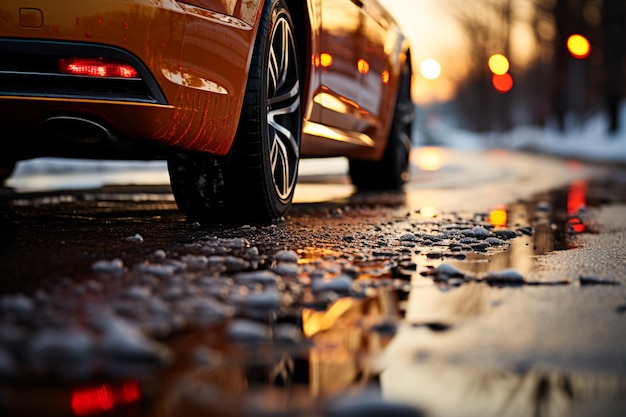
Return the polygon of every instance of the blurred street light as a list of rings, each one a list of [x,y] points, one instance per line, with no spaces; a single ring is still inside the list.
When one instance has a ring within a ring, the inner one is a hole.
[[[488,66],[491,72],[496,75],[503,75],[507,73],[510,67],[509,61],[504,55],[500,54],[494,54],[490,56],[488,62]]]
[[[496,91],[503,94],[508,92],[512,89],[513,85],[513,81],[512,77],[509,73],[505,73],[500,75],[498,74],[493,74],[492,79],[492,84]]]
[[[574,34],[569,37],[567,41],[567,48],[570,54],[575,58],[579,59],[583,59],[589,56],[591,49],[590,42],[583,36],[579,34]]]
[[[430,80],[435,80],[440,76],[441,72],[441,67],[440,63],[436,60],[431,58],[429,58],[422,61],[420,65],[420,72],[423,77]]]
[[[510,68],[510,64],[508,58],[502,54],[497,53],[490,56],[488,63],[489,70],[492,72],[492,85],[497,92],[504,94],[511,90],[513,86],[513,81],[512,77],[508,72]]]

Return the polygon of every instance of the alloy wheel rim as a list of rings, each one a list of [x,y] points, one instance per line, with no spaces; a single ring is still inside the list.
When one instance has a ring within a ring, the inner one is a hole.
[[[267,111],[269,142],[269,155],[272,177],[276,193],[281,200],[287,201],[295,186],[300,148],[300,135],[292,133],[300,131],[300,90],[295,43],[289,22],[285,15],[280,15],[277,19],[270,38],[267,87]]]

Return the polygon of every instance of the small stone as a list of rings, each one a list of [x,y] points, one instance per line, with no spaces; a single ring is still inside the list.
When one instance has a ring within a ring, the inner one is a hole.
[[[152,296],[152,292],[151,288],[143,286],[138,286],[136,285],[129,288],[124,292],[123,296],[130,299],[138,301],[143,300],[148,300]]]
[[[249,263],[244,259],[239,257],[233,256],[226,256],[225,260],[225,264],[227,271],[233,273],[242,271],[249,267]]]
[[[523,234],[528,236],[532,236],[534,233],[534,228],[530,226],[526,226],[518,229],[519,232]]]
[[[102,291],[103,287],[103,286],[100,282],[92,280],[91,280],[86,283],[86,289],[91,292],[98,293]]]
[[[222,319],[233,316],[235,314],[235,310],[233,307],[223,303],[215,299],[211,298],[202,298],[195,303],[194,308],[194,312],[199,315],[203,318]]]
[[[134,326],[130,322],[114,317],[105,319],[103,323],[103,329],[102,340],[100,346],[103,352],[108,356],[120,359],[145,360],[155,361],[161,363],[166,363],[171,359],[172,353],[163,345],[146,337],[140,329]]]
[[[487,243],[492,246],[501,246],[505,244],[505,241],[496,237],[487,237],[489,238],[485,239],[485,243]]]
[[[402,243],[403,241],[414,242],[419,241],[419,238],[413,233],[408,233],[401,235],[399,239]]]
[[[490,246],[490,244],[488,243],[477,243],[479,244],[475,244],[471,245],[471,247],[474,251],[483,252],[487,251],[487,250]]]
[[[335,278],[322,279],[314,280],[312,284],[312,290],[314,293],[329,292],[334,292],[338,294],[345,295],[349,295],[352,289],[353,280],[346,275],[341,275]]]
[[[467,229],[460,232],[467,237],[471,237],[479,239],[483,239],[489,236],[490,232],[484,227],[480,226],[477,226],[472,229]]]
[[[503,270],[490,272],[482,279],[489,284],[499,284],[520,285],[525,283],[525,279],[520,273],[513,269],[509,268]]]
[[[289,263],[279,263],[276,267],[272,269],[275,273],[281,276],[286,277],[293,277],[298,275],[299,273],[299,267],[297,264]]]
[[[179,265],[171,264],[140,264],[136,265],[134,269],[141,272],[147,273],[159,278],[168,278],[174,276],[176,272],[181,272]]]
[[[69,328],[71,329],[45,329],[40,331],[33,336],[27,350],[27,354],[30,364],[35,368],[44,371],[51,370],[68,371],[72,372],[72,368],[78,372],[79,367],[82,371],[94,354],[95,343],[91,335],[82,329]]]
[[[332,217],[338,218],[342,218],[343,216],[343,210],[340,208],[333,208],[330,213]]]
[[[207,256],[203,255],[186,255],[181,258],[181,261],[187,265],[187,269],[196,271],[201,270],[206,268],[209,262]]]
[[[506,240],[512,239],[516,237],[517,237],[517,233],[515,231],[507,229],[501,229],[499,230],[495,230],[494,233],[498,238]]]
[[[618,281],[607,279],[591,276],[581,276],[580,275],[579,280],[580,285],[619,285],[622,284]]]
[[[479,240],[473,237],[465,237],[460,239],[457,241],[461,244],[467,245],[472,244],[479,243]]]
[[[258,342],[269,341],[270,337],[270,331],[269,327],[263,324],[245,319],[239,319],[233,321],[230,325],[227,332],[229,338],[244,342]]]
[[[35,304],[31,298],[25,295],[21,294],[14,295],[7,295],[3,296],[0,300],[0,309],[3,314],[8,314],[14,316],[20,317],[24,317],[28,315],[34,311]]]
[[[278,262],[287,262],[296,263],[299,261],[299,257],[295,251],[287,250],[280,250],[274,255],[274,259]]]
[[[270,290],[259,293],[254,292],[246,294],[240,294],[236,293],[231,301],[238,304],[243,308],[248,308],[266,310],[278,309],[281,305],[281,298],[278,291]]]
[[[167,256],[165,251],[161,249],[157,249],[152,255],[155,261],[156,260],[162,261],[166,259]]]
[[[238,273],[233,277],[237,283],[244,284],[258,283],[264,285],[275,285],[279,282],[280,278],[277,274],[271,271],[267,270],[256,270],[258,271],[244,272]]]
[[[144,241],[143,237],[139,234],[134,234],[136,235],[126,237],[125,240],[125,241],[129,242],[138,243],[143,243]]]
[[[447,280],[455,278],[465,278],[465,274],[452,265],[447,263],[443,263],[440,265],[432,271],[431,270],[431,275],[434,275],[435,279],[447,281]]]
[[[107,274],[113,274],[117,275],[122,273],[125,268],[122,260],[118,258],[111,260],[100,260],[95,262],[92,266],[92,270],[94,273]]]

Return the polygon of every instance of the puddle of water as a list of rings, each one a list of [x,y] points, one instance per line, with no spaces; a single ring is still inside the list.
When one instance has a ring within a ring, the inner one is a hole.
[[[543,416],[554,417],[577,416],[618,416],[626,413],[626,375],[605,365],[597,370],[587,368],[590,364],[603,362],[604,358],[585,359],[585,364],[558,359],[559,349],[549,353],[533,351],[537,345],[547,347],[551,344],[543,340],[531,341],[536,335],[526,326],[515,329],[515,323],[524,323],[524,318],[517,316],[507,318],[499,309],[502,303],[506,303],[526,285],[545,286],[542,290],[551,291],[552,284],[566,290],[576,283],[568,278],[551,281],[533,281],[533,266],[537,256],[578,247],[577,237],[581,233],[594,233],[593,225],[589,223],[588,207],[614,202],[619,192],[599,192],[603,184],[578,181],[566,188],[537,196],[534,200],[521,202],[498,208],[483,216],[493,227],[492,231],[508,229],[517,231],[519,236],[510,240],[506,251],[473,251],[460,256],[444,244],[443,248],[419,247],[412,259],[414,264],[429,265],[434,272],[443,264],[453,265],[463,278],[450,279],[450,274],[439,280],[436,274],[412,273],[410,293],[403,309],[405,326],[399,330],[387,351],[381,382],[387,398],[408,401],[423,408],[429,416]],[[524,282],[499,283],[492,285],[484,279],[495,271],[514,270],[524,277]],[[546,321],[553,321],[550,312],[566,293],[555,290],[550,306],[538,304]],[[505,330],[512,333],[509,342],[502,336],[488,333]],[[525,309],[506,309],[506,314],[524,314]],[[441,222],[432,223],[438,234],[444,230]],[[522,347],[513,345],[515,339],[530,343]],[[565,327],[557,332],[577,332]],[[548,295],[541,297],[540,303],[552,298]],[[585,351],[585,355],[593,357],[598,353]],[[481,330],[487,332],[481,335],[471,334]],[[481,322],[470,331],[471,323]],[[600,284],[619,284],[598,280]],[[615,314],[609,309],[605,312],[611,317]],[[480,345],[485,351],[476,350]]]
[[[256,317],[250,323],[248,317],[233,318],[241,324],[254,327],[265,323],[269,332],[266,339],[242,332],[235,338],[230,333],[233,324],[223,323],[208,327],[205,331],[174,338],[169,344],[178,357],[174,365],[159,370],[150,364],[120,363],[120,378],[106,378],[78,385],[68,381],[51,384],[42,379],[39,386],[34,386],[30,378],[0,387],[3,409],[13,415],[98,415],[102,414],[166,416],[193,415],[255,416],[260,415],[331,415],[334,398],[350,398],[347,392],[372,388],[378,378],[374,360],[392,340],[398,315],[393,291],[382,287],[365,298],[344,297],[329,303],[327,308],[304,307],[288,313],[265,313],[266,318]],[[382,407],[392,407],[393,401],[386,401]],[[135,366],[133,371],[126,366]]]
[[[587,196],[588,184],[581,180],[570,185],[567,189],[557,190],[541,195],[530,201],[523,201],[497,207],[487,213],[480,214],[474,220],[474,224],[482,225],[493,235],[503,238],[502,246],[495,250],[487,244],[485,248],[480,247],[480,240],[460,240],[467,245],[461,248],[454,242],[443,240],[439,247],[420,247],[412,260],[418,264],[428,264],[434,268],[444,262],[452,264],[469,275],[479,278],[490,272],[508,269],[513,269],[525,277],[531,271],[535,257],[554,251],[564,250],[575,247],[577,234],[588,231],[587,218]],[[448,216],[447,224],[442,222],[442,215],[438,215],[435,208],[425,207],[419,213],[423,225],[432,225],[431,231],[437,236],[445,235],[446,230],[460,227],[457,223],[455,215]],[[514,231],[515,237],[509,238]],[[433,220],[423,220],[429,218]]]
[[[496,309],[501,301],[500,290],[481,281],[489,272],[512,269],[527,278],[535,256],[576,246],[576,233],[589,232],[584,218],[590,185],[578,182],[569,188],[540,196],[536,200],[499,207],[490,212],[466,216],[456,213],[445,215],[426,208],[373,228],[375,233],[345,236],[345,228],[350,226],[350,213],[336,212],[327,223],[340,223],[345,238],[338,243],[329,230],[325,245],[299,248],[299,265],[323,284],[333,285],[333,291],[316,293],[312,285],[293,289],[301,299],[288,309],[274,308],[250,309],[238,316],[189,335],[176,336],[168,342],[178,358],[174,365],[162,370],[147,366],[116,378],[108,377],[85,385],[66,382],[51,389],[47,379],[39,387],[24,381],[0,386],[0,395],[7,409],[21,415],[94,415],[105,413],[160,416],[181,415],[264,415],[353,416],[362,402],[386,415],[418,415],[425,409],[432,416],[466,416],[537,415],[558,417],[572,415],[573,404],[595,411],[614,410],[626,393],[626,383],[621,376],[560,371],[481,366],[447,360],[440,362],[428,352],[429,342],[438,337],[438,344],[461,328],[468,319],[482,316]],[[440,282],[422,273],[446,263],[455,266],[465,277]],[[407,334],[417,338],[406,355],[389,358],[390,347]],[[272,302],[256,283],[240,289],[243,295],[258,294],[257,302]],[[502,242],[483,247],[483,239],[473,237],[483,230],[500,237]],[[340,278],[347,273],[359,278],[342,287]],[[233,320],[238,323],[237,337],[233,339]],[[350,296],[352,286],[359,287],[358,296]],[[356,216],[358,225],[364,227],[364,217]],[[352,204],[367,204],[367,198]],[[347,401],[338,406],[337,398]],[[464,229],[468,235],[457,236]],[[335,266],[325,266],[326,259]],[[179,276],[180,284],[187,278]]]
[[[430,417],[511,416],[538,416],[561,417],[584,416],[620,416],[626,408],[626,377],[613,374],[568,372],[553,370],[516,370],[458,365],[421,363],[416,361],[398,366],[391,365],[381,376],[381,383],[390,399],[402,399],[411,398],[414,403],[422,405]]]

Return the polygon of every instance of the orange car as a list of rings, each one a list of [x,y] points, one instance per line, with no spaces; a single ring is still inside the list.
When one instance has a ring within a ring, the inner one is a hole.
[[[291,206],[300,158],[338,156],[349,157],[351,180],[360,189],[400,188],[407,179],[413,109],[410,93],[411,73],[410,46],[390,14],[375,0],[55,0],[2,0],[0,7],[0,119],[3,141],[0,157],[0,178],[7,179],[17,161],[43,156],[113,159],[167,159],[173,193],[180,209],[190,219],[202,221],[267,221],[281,218]]]

